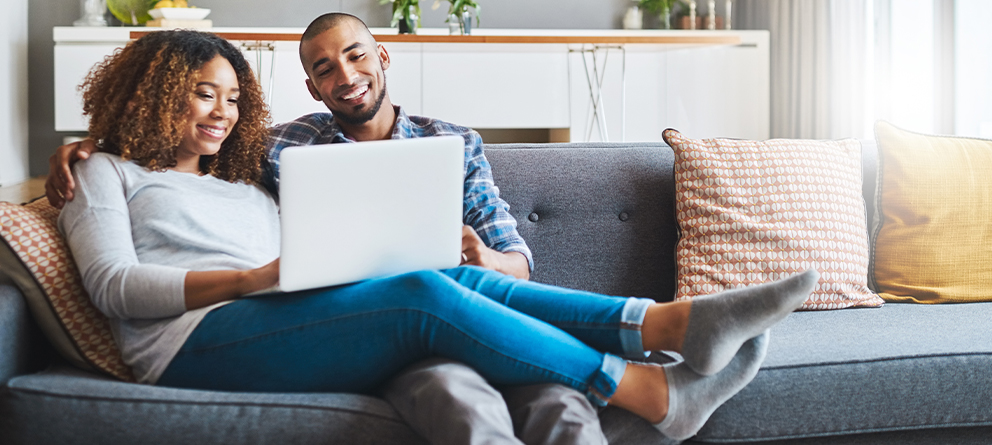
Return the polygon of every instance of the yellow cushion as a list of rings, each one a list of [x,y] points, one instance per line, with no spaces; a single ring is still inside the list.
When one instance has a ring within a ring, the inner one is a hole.
[[[992,200],[992,141],[954,137],[929,136],[902,130],[886,122],[878,122],[874,128],[879,148],[879,175],[873,248],[873,266],[870,273],[875,288],[886,301],[928,303],[951,303],[992,301]]]

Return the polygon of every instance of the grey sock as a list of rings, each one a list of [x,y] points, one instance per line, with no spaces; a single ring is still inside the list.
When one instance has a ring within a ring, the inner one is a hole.
[[[813,290],[819,278],[819,274],[814,268],[779,281],[693,298],[687,327],[681,353],[690,368],[702,375],[714,375],[729,363],[745,341],[758,335],[786,317],[801,305]]]
[[[693,436],[700,430],[716,409],[746,386],[755,377],[766,355],[769,335],[767,331],[761,335],[746,342],[723,370],[713,376],[702,376],[696,373],[683,362],[663,366],[668,381],[669,395],[669,410],[664,420],[654,426],[667,437],[681,441]]]

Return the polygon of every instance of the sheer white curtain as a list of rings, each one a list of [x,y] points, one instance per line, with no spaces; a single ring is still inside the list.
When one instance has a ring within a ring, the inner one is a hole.
[[[737,0],[734,23],[737,29],[766,29],[770,31],[771,45],[771,137],[779,138],[833,139],[851,137],[868,137],[872,133],[866,115],[867,85],[871,44],[866,17],[867,0]]]

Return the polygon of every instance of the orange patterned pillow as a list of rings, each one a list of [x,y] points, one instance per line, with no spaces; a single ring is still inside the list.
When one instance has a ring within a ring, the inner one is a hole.
[[[0,237],[5,242],[0,244],[0,270],[11,279],[22,292],[35,319],[46,336],[62,356],[75,365],[85,369],[95,369],[125,381],[134,381],[132,369],[124,363],[118,347],[114,340],[106,317],[94,307],[81,284],[82,280],[65,242],[57,228],[58,210],[50,206],[47,200],[43,198],[22,206],[0,201]]]
[[[884,302],[867,287],[869,256],[865,207],[862,195],[861,145],[858,141],[771,140],[757,141],[718,139],[695,140],[686,138],[674,129],[663,132],[664,140],[675,150],[676,210],[681,235],[677,248],[678,281],[676,298],[680,300],[780,279],[811,268],[817,269],[822,278],[801,309],[816,310],[881,306]]]

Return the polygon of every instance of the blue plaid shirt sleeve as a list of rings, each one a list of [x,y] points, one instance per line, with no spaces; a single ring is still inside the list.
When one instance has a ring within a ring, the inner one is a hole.
[[[466,163],[464,189],[464,223],[473,227],[482,240],[488,247],[501,252],[519,252],[527,258],[530,271],[534,268],[532,253],[517,230],[517,222],[509,212],[509,205],[499,197],[499,191],[492,178],[491,167],[483,152],[481,135],[474,131],[462,134],[466,141]]]

